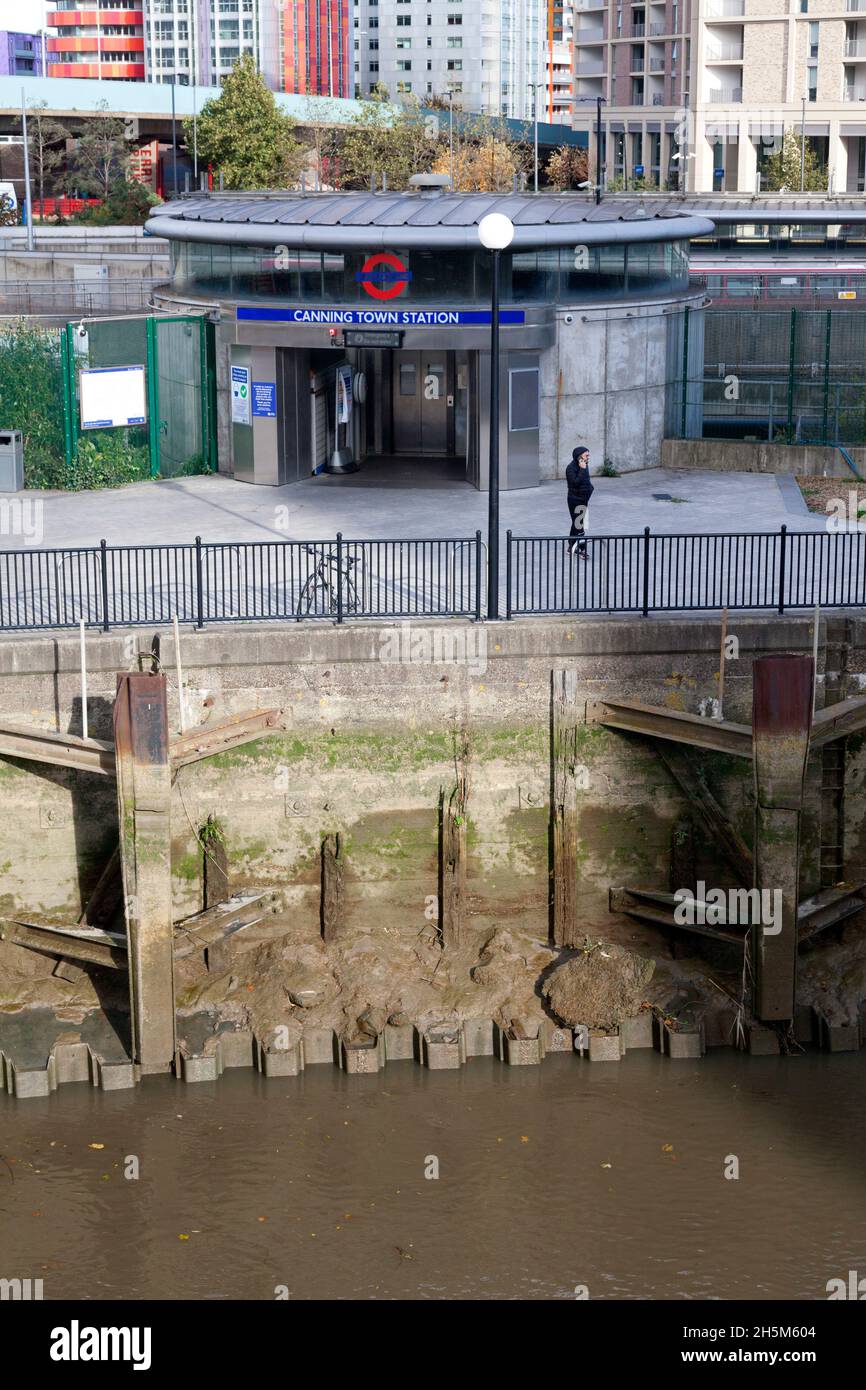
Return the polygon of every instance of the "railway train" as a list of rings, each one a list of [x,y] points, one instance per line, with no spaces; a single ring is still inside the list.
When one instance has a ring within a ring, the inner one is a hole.
[[[729,308],[757,307],[770,308],[838,308],[866,306],[866,257],[822,255],[810,256],[793,252],[785,256],[744,252],[728,254],[693,249],[690,256],[690,280],[693,285],[705,289],[714,306]]]

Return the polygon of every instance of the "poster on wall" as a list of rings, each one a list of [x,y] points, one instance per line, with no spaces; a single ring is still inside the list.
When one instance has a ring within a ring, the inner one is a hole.
[[[347,424],[350,420],[352,408],[352,367],[347,365],[341,365],[337,370],[337,418],[339,424]]]
[[[251,425],[251,405],[250,392],[251,372],[249,368],[232,365],[231,370],[231,417],[232,423]]]
[[[269,418],[276,418],[276,383],[257,381],[252,381],[252,412],[253,416]]]
[[[82,368],[79,373],[80,427],[84,430],[145,424],[146,418],[146,377],[144,364],[132,366],[97,368]]]

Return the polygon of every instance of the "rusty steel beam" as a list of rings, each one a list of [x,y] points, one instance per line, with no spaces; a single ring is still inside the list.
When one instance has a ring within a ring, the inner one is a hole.
[[[126,943],[121,936],[98,929],[62,927],[12,918],[0,920],[0,938],[35,951],[61,959],[79,961],[110,969],[127,969]]]
[[[748,726],[721,720],[714,720],[684,712],[646,705],[639,702],[602,700],[586,702],[586,723],[600,723],[610,728],[676,742],[707,750],[721,752],[745,758],[752,757],[751,732]]]
[[[837,739],[843,738],[866,729],[866,698],[855,697],[831,705],[815,713],[812,726],[811,741],[812,747],[821,747]]]
[[[118,675],[114,715],[120,848],[128,945],[133,1059],[145,1073],[169,1071],[176,1052],[170,834],[171,768],[169,757],[167,694],[165,674],[126,673]]]
[[[742,884],[751,885],[754,871],[752,853],[703,781],[687,752],[682,749],[663,746],[658,751],[662,760],[686,798],[690,808],[700,815],[712,839]]]
[[[176,770],[181,767],[250,742],[265,734],[279,731],[283,726],[283,710],[271,708],[238,715],[213,726],[204,726],[174,739],[171,744],[170,753],[172,767]]]
[[[829,927],[836,925],[866,908],[866,881],[853,884],[824,889],[817,894],[799,904],[798,919],[798,939],[801,943]]]
[[[679,901],[674,894],[651,890],[628,888],[611,888],[609,892],[609,909],[672,931],[684,931],[742,947],[745,937],[744,931],[730,930],[726,925],[680,922],[675,919],[674,913]],[[697,899],[695,904],[696,916],[702,904]]]
[[[45,763],[113,777],[115,771],[114,747],[109,742],[49,731],[4,721],[0,726],[0,756]]]
[[[753,665],[753,760],[756,796],[755,819],[755,888],[771,895],[775,916],[773,922],[753,922],[751,934],[754,983],[753,1010],[755,1017],[764,1022],[793,1020],[796,1000],[796,965],[798,938],[799,847],[805,773],[810,743],[815,665],[811,657],[782,654],[757,658]]]
[[[578,857],[578,814],[577,771],[578,767],[577,736],[579,709],[576,698],[576,675],[572,669],[553,669],[551,673],[551,763],[552,771],[551,826],[552,890],[551,899],[552,937],[555,944],[569,947],[578,945],[580,940],[577,897]]]

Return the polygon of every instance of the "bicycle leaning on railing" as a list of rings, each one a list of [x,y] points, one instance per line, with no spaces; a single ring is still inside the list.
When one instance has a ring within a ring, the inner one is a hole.
[[[358,563],[354,558],[344,557],[342,562],[332,547],[318,549],[311,545],[304,545],[303,549],[315,559],[316,563],[302,588],[296,610],[296,617],[331,615],[335,616],[362,611],[353,575]]]

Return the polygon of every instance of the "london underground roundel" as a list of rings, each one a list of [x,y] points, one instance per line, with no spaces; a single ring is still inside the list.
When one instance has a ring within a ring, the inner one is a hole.
[[[369,257],[363,264],[361,271],[356,272],[356,277],[368,294],[379,300],[389,300],[401,295],[406,289],[413,275],[400,259],[394,253],[382,252]]]

